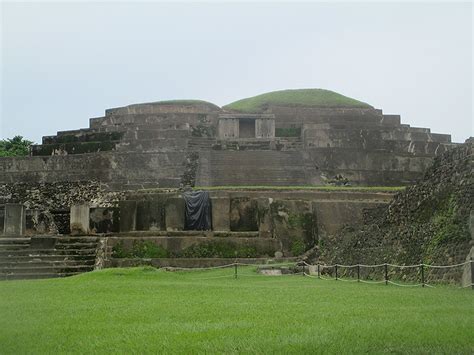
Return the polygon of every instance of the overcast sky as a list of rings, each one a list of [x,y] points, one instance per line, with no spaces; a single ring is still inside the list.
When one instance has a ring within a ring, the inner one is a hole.
[[[183,98],[203,99],[222,105],[243,98],[270,91],[289,88],[325,88],[364,101],[388,113],[402,114],[402,123],[420,127],[430,127],[434,133],[451,133],[454,141],[461,142],[473,134],[473,64],[472,3],[353,3],[349,4],[301,3],[207,3],[203,4],[137,3],[7,3],[3,2],[1,22],[1,137],[10,137],[19,134],[39,143],[42,135],[54,135],[56,131],[88,127],[88,118],[102,116],[105,109],[134,103]]]

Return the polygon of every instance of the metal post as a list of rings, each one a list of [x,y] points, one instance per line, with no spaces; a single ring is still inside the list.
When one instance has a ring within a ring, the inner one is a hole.
[[[318,261],[317,268],[317,276],[319,280],[320,278],[320,265]],[[472,266],[472,263],[471,264]]]
[[[360,264],[357,264],[357,281],[360,282]]]
[[[385,285],[388,285],[388,267],[387,263],[384,264],[385,280]]]
[[[338,280],[338,264],[335,264],[335,279]]]
[[[420,264],[421,270],[421,277],[422,287],[425,287],[425,283],[424,270],[424,264],[422,264],[424,263]]]
[[[238,278],[237,269],[237,265],[239,264],[235,263],[234,264],[234,278],[236,279]]]

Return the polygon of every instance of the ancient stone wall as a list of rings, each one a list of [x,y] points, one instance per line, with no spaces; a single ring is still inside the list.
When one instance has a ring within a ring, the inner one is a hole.
[[[0,158],[0,183],[27,182],[50,182],[95,180],[107,185],[110,190],[128,190],[161,187],[235,185],[310,185],[341,184],[374,186],[407,185],[418,179],[434,157],[453,147],[449,135],[435,134],[428,129],[401,125],[399,115],[384,115],[381,110],[369,108],[324,108],[269,106],[264,114],[227,113],[210,103],[185,101],[181,103],[155,103],[135,105],[107,110],[104,117],[91,119],[90,128],[60,132],[55,136],[43,137],[43,144],[31,147],[32,157]],[[248,138],[239,137],[240,119],[254,123],[255,132]]]
[[[464,262],[473,245],[469,222],[474,206],[473,143],[466,143],[446,152],[436,158],[431,166],[427,168],[423,179],[418,183],[397,194],[390,204],[366,213],[364,217],[364,224],[354,225],[340,232],[328,236],[322,243],[320,259],[330,264],[373,264],[388,263],[406,265],[416,265],[420,263],[439,265],[452,265]],[[427,280],[450,280],[459,282],[463,271],[462,267],[450,269],[430,269],[427,273]],[[418,269],[410,274],[406,269],[403,273],[393,269],[394,277],[413,279],[419,278]]]

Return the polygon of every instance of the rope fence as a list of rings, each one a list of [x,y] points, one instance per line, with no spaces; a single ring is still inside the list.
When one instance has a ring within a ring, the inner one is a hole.
[[[178,267],[164,267],[169,271],[201,271],[223,269],[228,269],[232,268],[234,272],[226,275],[199,278],[199,280],[203,280],[225,278],[234,278],[256,276],[256,277],[263,276],[253,273],[246,273],[244,267],[264,268],[271,270],[275,268],[289,267],[288,273],[279,274],[279,276],[295,276],[300,275],[311,278],[329,281],[357,282],[369,284],[381,284],[398,286],[403,287],[434,287],[434,285],[430,284],[428,274],[434,270],[451,269],[469,266],[471,275],[469,284],[462,286],[462,288],[471,287],[474,291],[474,260],[464,262],[452,265],[431,265],[427,264],[401,265],[387,263],[370,265],[364,264],[344,265],[346,264],[310,264],[304,261],[267,264],[254,264],[238,262],[231,263],[224,265],[194,268]],[[400,283],[398,279],[392,279],[395,270],[404,272],[405,278],[415,283]],[[433,278],[431,279],[435,281],[440,281]]]
[[[474,291],[474,259],[465,262],[451,265],[431,265],[422,263],[413,265],[400,265],[387,263],[370,265],[364,264],[356,264],[352,265],[336,264],[328,265],[319,263],[314,265],[303,261],[299,264],[303,267],[303,275],[319,279],[352,282],[358,282],[374,284],[379,284],[383,283],[404,287],[435,287],[428,283],[427,273],[432,270],[451,269],[469,266],[470,272],[470,283],[461,287],[464,288],[471,287]],[[412,270],[412,280],[418,280],[420,283],[410,284],[401,284],[390,279],[390,275],[389,268],[402,270]],[[378,268],[383,270],[381,273],[384,280],[377,280],[371,279],[371,275],[378,275],[373,271]],[[361,276],[363,271],[365,271],[365,277]],[[305,272],[308,267],[308,273]],[[363,269],[370,269],[368,271]]]

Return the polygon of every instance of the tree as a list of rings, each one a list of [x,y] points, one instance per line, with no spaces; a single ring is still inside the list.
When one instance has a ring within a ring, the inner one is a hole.
[[[4,140],[0,140],[0,157],[19,156],[25,156],[29,154],[29,148],[33,142],[27,140],[22,138],[24,137],[18,135],[12,138],[8,138]]]

